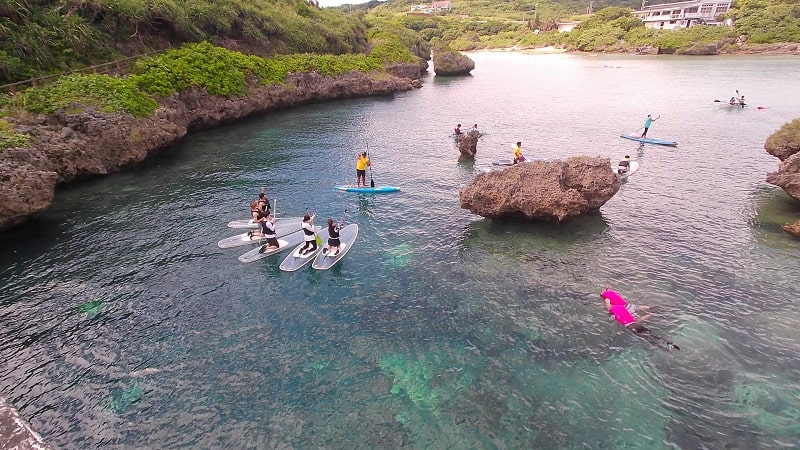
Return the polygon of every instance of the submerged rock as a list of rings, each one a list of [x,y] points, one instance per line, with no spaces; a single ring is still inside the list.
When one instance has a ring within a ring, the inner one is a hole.
[[[518,164],[507,169],[478,174],[469,185],[460,191],[460,206],[476,214],[489,218],[499,218],[512,217],[555,222],[560,222],[585,214],[597,212],[619,189],[621,185],[620,179],[610,168],[610,160],[606,158],[581,156],[571,158],[565,161],[535,161]]]

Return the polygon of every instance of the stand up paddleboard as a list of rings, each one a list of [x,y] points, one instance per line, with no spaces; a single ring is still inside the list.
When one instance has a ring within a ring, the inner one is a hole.
[[[341,260],[354,244],[358,234],[358,224],[350,224],[340,229],[340,239],[341,245],[337,254],[336,251],[324,253],[320,252],[315,258],[311,266],[316,269],[323,270],[329,269]]]
[[[653,138],[643,138],[636,136],[623,134],[619,137],[639,142],[658,145],[671,146],[678,146],[677,142]]]
[[[255,222],[251,219],[242,219],[240,220],[235,220],[231,221],[226,225],[230,228],[259,228],[258,222]],[[303,217],[287,217],[283,218],[276,218],[276,224],[285,221],[302,221]]]
[[[317,233],[323,242],[315,251],[304,255],[301,253],[301,249],[305,246],[304,242],[298,245],[283,261],[279,266],[282,271],[292,272],[300,269],[309,263],[312,262],[319,252],[321,252],[327,243],[328,237],[328,228],[325,227]]]
[[[371,187],[359,186],[361,187],[346,185],[348,186],[335,186],[334,188],[338,190],[347,192],[368,193],[390,193],[399,191],[401,189],[399,187],[391,186],[381,186]]]
[[[624,172],[620,173],[619,169],[622,167],[616,166],[611,166],[612,170],[620,177],[622,181],[625,181],[628,177],[632,175],[638,170],[639,166],[639,162],[635,161],[630,161],[628,170]]]
[[[239,256],[238,260],[243,263],[249,263],[283,251],[289,249],[290,247],[298,244],[304,240],[304,232],[301,230],[278,239],[279,247],[261,252],[263,246],[259,246],[248,252]],[[315,227],[317,232],[322,227]]]
[[[218,243],[218,248],[229,248],[252,244],[261,242],[264,238],[259,235],[248,236],[248,233],[244,233],[222,239]],[[287,235],[301,229],[302,218],[296,218],[299,220],[290,220],[284,219],[281,221],[276,221],[275,229],[277,237],[279,237]]]

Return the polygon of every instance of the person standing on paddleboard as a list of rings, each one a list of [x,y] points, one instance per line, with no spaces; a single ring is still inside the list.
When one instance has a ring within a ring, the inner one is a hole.
[[[522,143],[521,142],[517,142],[515,147],[514,148],[514,153],[513,164],[517,164],[520,162],[524,162],[526,158],[522,155],[521,151],[521,147]]]
[[[641,138],[645,138],[650,127],[654,121],[658,120],[658,118],[654,119],[651,116],[651,114],[648,114],[643,126],[644,130],[641,136]]]
[[[357,154],[356,173],[357,171],[357,187],[368,187],[365,180],[366,174],[366,167],[371,165],[370,161],[367,155],[367,151]]]

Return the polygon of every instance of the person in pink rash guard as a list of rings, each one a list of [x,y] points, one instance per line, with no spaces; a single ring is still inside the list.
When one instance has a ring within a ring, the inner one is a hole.
[[[681,350],[678,346],[662,337],[652,334],[648,328],[640,324],[631,312],[627,309],[625,304],[619,304],[619,298],[623,301],[622,297],[617,294],[617,298],[612,299],[606,296],[603,297],[609,312],[619,324],[636,334],[644,338],[653,344],[668,351],[671,347],[677,350]],[[614,302],[618,304],[612,304],[612,300]],[[604,294],[608,292],[607,289]]]
[[[627,311],[636,318],[639,311],[649,311],[651,307],[650,306],[638,305],[628,302],[617,292],[606,286],[605,290],[600,294],[607,306],[624,306]],[[638,320],[647,320],[652,314],[647,314]]]

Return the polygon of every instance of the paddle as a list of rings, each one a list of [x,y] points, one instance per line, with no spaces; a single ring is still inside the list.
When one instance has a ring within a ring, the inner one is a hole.
[[[369,167],[371,182],[370,181],[370,185],[373,189],[375,187],[375,183],[373,177],[373,172],[371,162],[371,160],[370,159]],[[368,144],[367,145],[367,156],[368,160],[370,158]]]

